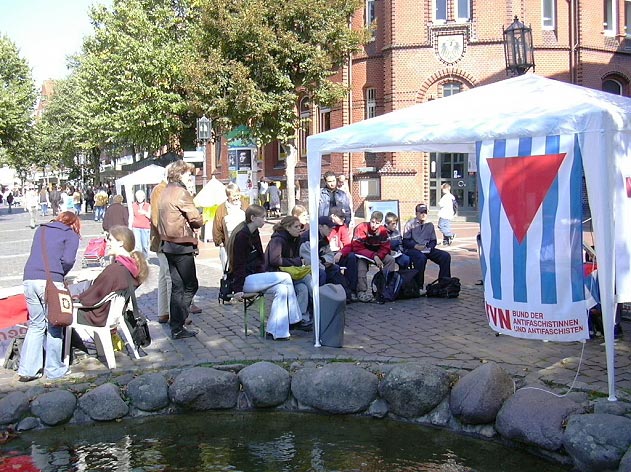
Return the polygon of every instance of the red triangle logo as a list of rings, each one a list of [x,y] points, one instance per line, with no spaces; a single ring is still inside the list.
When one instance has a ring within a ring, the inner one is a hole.
[[[494,158],[487,159],[491,175],[498,189],[502,204],[510,224],[519,243],[522,242],[533,220],[552,184],[567,153],[520,157]]]

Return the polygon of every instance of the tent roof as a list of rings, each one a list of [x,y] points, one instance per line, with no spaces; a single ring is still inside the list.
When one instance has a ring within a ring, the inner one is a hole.
[[[360,151],[377,152],[402,150],[411,151],[475,152],[474,143],[481,140],[510,138],[595,131],[595,122],[599,127],[603,124],[610,130],[631,130],[631,122],[623,118],[631,113],[631,99],[534,75],[529,74],[475,88],[466,92],[409,107],[343,127],[308,137],[309,150],[323,153]],[[599,119],[593,120],[596,114],[600,115]]]
[[[128,185],[156,184],[165,179],[165,168],[154,164],[152,164],[116,180],[117,186]]]

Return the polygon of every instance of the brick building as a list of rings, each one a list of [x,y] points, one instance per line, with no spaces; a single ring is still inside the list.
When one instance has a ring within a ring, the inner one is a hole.
[[[299,155],[296,176],[306,197],[306,136],[430,100],[436,99],[507,78],[502,31],[517,17],[532,29],[537,74],[563,81],[627,96],[631,95],[631,0],[365,0],[365,7],[354,15],[351,23],[356,29],[369,24],[373,29],[373,40],[350,59],[350,65],[337,72],[334,78],[348,85],[350,92],[344,102],[331,109],[321,109],[304,96],[300,102],[301,124],[298,141]],[[412,216],[414,204],[424,200],[434,207],[440,197],[440,184],[449,181],[459,202],[461,214],[475,214],[477,207],[476,175],[468,171],[468,155],[453,153],[356,153],[351,155],[334,154],[323,158],[323,172],[330,169],[347,175],[351,185],[356,213],[362,217],[364,200],[399,200],[402,217]],[[285,168],[281,146],[276,144],[266,146],[262,153],[262,175],[283,181]],[[519,108],[519,103],[506,103],[507,107]]]

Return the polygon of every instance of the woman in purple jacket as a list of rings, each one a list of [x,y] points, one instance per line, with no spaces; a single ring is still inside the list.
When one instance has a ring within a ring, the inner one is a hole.
[[[30,254],[24,269],[23,283],[29,317],[28,330],[21,351],[18,373],[20,382],[28,382],[41,377],[43,364],[43,373],[51,380],[63,377],[69,368],[63,363],[62,354],[63,328],[48,324],[45,297],[45,288],[47,277],[42,246],[42,234],[45,233],[45,252],[47,257],[51,279],[59,288],[63,287],[64,276],[73,268],[79,243],[81,223],[77,215],[69,211],[64,211],[55,220],[41,225],[35,232]],[[46,350],[45,365],[43,359],[44,346]]]

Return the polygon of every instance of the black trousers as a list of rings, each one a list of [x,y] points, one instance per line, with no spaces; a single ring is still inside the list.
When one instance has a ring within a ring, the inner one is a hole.
[[[434,248],[427,255],[416,249],[408,249],[404,252],[411,258],[413,267],[418,271],[417,280],[419,284],[419,287],[424,287],[424,274],[428,258],[439,266],[439,278],[446,277],[451,277],[450,267],[451,257],[450,253]]]
[[[194,296],[198,289],[198,280],[196,274],[195,257],[193,253],[179,254],[165,253],[168,262],[172,284],[170,303],[170,327],[172,332],[180,330],[184,325],[185,320],[189,315],[189,310]]]

